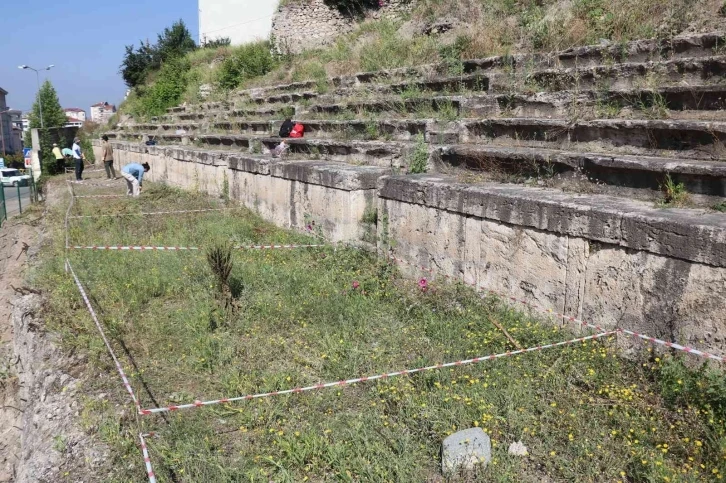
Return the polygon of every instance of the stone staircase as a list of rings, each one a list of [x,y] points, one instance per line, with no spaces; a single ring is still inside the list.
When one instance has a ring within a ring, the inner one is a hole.
[[[429,173],[448,174],[463,182],[513,183],[535,188],[547,187],[571,192],[607,195],[649,202],[661,199],[661,187],[668,178],[691,193],[690,207],[703,208],[719,205],[726,194],[726,33],[709,33],[667,41],[637,41],[620,45],[586,46],[552,54],[503,56],[465,61],[458,66],[433,65],[331,78],[326,82],[307,81],[235,92],[227,101],[170,108],[165,116],[122,126],[107,135],[114,140],[133,143],[154,139],[160,146],[175,145],[221,153],[241,152],[264,159],[281,140],[275,135],[286,116],[305,123],[305,138],[288,140],[291,160],[323,161],[390,168],[394,175],[407,172],[413,159],[426,157]]]
[[[433,65],[244,90],[224,101],[175,107],[159,118],[124,125],[107,135],[115,140],[118,162],[150,162],[149,179],[217,195],[248,207],[279,226],[318,232],[332,242],[355,243],[399,260],[402,271],[414,277],[448,276],[521,302],[608,327],[621,327],[722,354],[726,347],[726,179],[726,34],[705,34],[669,41],[639,41],[621,45],[583,47],[549,55],[522,55],[465,61],[458,66]],[[291,150],[285,159],[273,159],[269,151],[281,141],[276,135],[283,119],[290,117],[306,124],[305,138],[287,140]],[[428,174],[412,174],[425,166]],[[142,143],[153,138],[157,146]]]

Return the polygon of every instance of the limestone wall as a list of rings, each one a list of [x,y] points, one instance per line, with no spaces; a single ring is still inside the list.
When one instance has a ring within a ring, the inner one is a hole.
[[[549,196],[521,187],[485,187],[461,185],[450,179],[424,176],[384,178],[380,184],[378,217],[386,222],[378,231],[385,232],[384,244],[392,247],[392,255],[411,264],[403,269],[418,277],[423,273],[412,266],[432,268],[436,274],[460,278],[483,289],[494,291],[608,328],[621,327],[664,339],[722,353],[726,351],[726,298],[722,295],[726,287],[726,222],[721,215],[702,215],[701,226],[690,217],[636,205],[626,200],[600,207],[585,196],[578,198],[567,194]]]
[[[222,196],[226,190],[230,198],[259,213],[263,218],[280,226],[304,230],[309,226],[329,240],[336,242],[354,242],[375,245],[375,227],[361,222],[367,212],[374,211],[377,204],[376,185],[379,178],[391,171],[383,168],[332,163],[268,160],[232,152],[204,150],[171,146],[147,146],[137,143],[116,142],[113,147],[117,168],[132,162],[149,162],[151,169],[144,179],[206,193],[213,196]],[[94,144],[94,150],[100,151],[100,147]]]
[[[299,53],[304,50],[319,47],[330,44],[340,35],[351,32],[355,27],[357,21],[353,16],[342,13],[337,8],[332,8],[325,4],[324,0],[300,0],[287,2],[284,6],[280,6],[272,21],[272,37],[277,50],[286,53]],[[366,17],[378,19],[383,18],[396,18],[410,9],[410,0],[380,0],[380,8],[368,11]]]
[[[465,185],[448,178],[427,175],[391,177],[385,168],[307,161],[274,161],[230,151],[208,151],[182,147],[147,147],[132,143],[114,143],[119,163],[147,161],[153,166],[148,179],[219,196],[226,176],[230,197],[282,227],[303,228],[312,223],[328,240],[379,244],[379,249],[411,264],[400,267],[414,277],[424,274],[413,266],[431,268],[434,278],[446,275],[574,317],[606,327],[621,327],[718,353],[726,352],[726,231],[726,218],[719,214],[695,213],[691,210],[662,210],[624,199],[586,196],[510,185]],[[366,214],[377,206],[377,224],[365,223]]]

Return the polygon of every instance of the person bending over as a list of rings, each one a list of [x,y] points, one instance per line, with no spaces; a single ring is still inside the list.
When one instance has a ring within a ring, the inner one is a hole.
[[[151,169],[148,163],[140,164],[134,162],[123,167],[121,173],[127,183],[127,195],[136,197],[140,195],[142,185],[143,175]]]

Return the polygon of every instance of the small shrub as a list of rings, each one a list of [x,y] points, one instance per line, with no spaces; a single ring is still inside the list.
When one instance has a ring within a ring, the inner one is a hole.
[[[689,195],[683,183],[676,183],[668,173],[666,176],[664,181],[661,185],[661,190],[663,191],[664,197],[661,204],[665,206],[681,206],[688,202]]]
[[[273,70],[277,65],[277,61],[271,52],[269,42],[264,41],[243,45],[235,49],[222,63],[219,69],[218,76],[218,82],[221,88],[228,90],[234,89],[238,87],[244,82],[255,77],[263,76]]]
[[[207,252],[207,261],[211,270],[215,277],[219,294],[224,301],[226,307],[230,307],[232,300],[232,293],[230,283],[230,278],[233,267],[232,252],[232,246],[228,243],[216,243]]]
[[[428,147],[424,139],[423,135],[419,135],[416,146],[409,155],[408,164],[408,174],[418,174],[427,172],[428,166],[428,160],[429,156]]]
[[[361,220],[361,222],[365,224],[376,225],[378,220],[378,211],[376,208],[372,208],[368,207],[365,211]]]
[[[190,67],[189,61],[183,58],[179,58],[164,64],[158,73],[154,82],[149,88],[137,89],[138,101],[134,105],[137,110],[135,114],[145,116],[156,116],[165,114],[167,108],[178,105],[187,87],[188,78],[188,74]]]
[[[711,207],[715,210],[721,212],[726,212],[726,201],[722,201],[722,202],[715,204]]]

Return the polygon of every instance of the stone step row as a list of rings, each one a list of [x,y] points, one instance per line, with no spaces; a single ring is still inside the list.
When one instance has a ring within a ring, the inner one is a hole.
[[[610,43],[572,48],[552,53],[525,54],[496,56],[482,59],[463,60],[460,66],[462,75],[480,72],[519,71],[528,72],[536,69],[561,68],[584,68],[610,65],[620,63],[643,63],[655,61],[705,57],[723,54],[726,43],[726,32],[713,32],[683,36],[672,39],[637,40],[626,43]],[[328,78],[328,84],[337,87],[347,87],[381,83],[392,83],[412,78],[421,79],[445,75],[451,71],[452,67],[451,63],[441,63],[373,72],[367,72],[346,76]],[[253,98],[262,97],[274,92],[286,92],[315,89],[319,81],[308,80],[294,83],[242,90],[236,94],[241,98]]]
[[[620,187],[639,190],[658,190],[669,173],[675,183],[683,183],[688,191],[694,194],[715,197],[726,197],[726,162],[722,161],[668,157],[619,155],[584,151],[575,149],[469,144],[431,145],[416,141],[384,141],[340,140],[317,138],[287,139],[290,156],[320,158],[352,164],[361,164],[407,170],[414,157],[425,156],[430,168],[441,172],[454,167],[476,172],[494,173],[514,180],[572,174],[583,175],[590,183],[603,183],[615,188]],[[162,144],[189,146],[254,153],[268,153],[279,144],[280,138],[261,135],[233,135],[213,134],[187,135],[165,134],[155,137]],[[126,140],[143,141],[149,137],[140,133],[126,133],[122,138]]]
[[[378,197],[437,208],[448,213],[462,213],[469,216],[495,220],[513,226],[522,226],[648,252],[717,267],[726,267],[726,215],[696,209],[655,208],[653,204],[607,195],[566,193],[559,190],[498,183],[469,184],[460,182],[457,178],[440,174],[418,175],[391,175],[391,170],[344,164],[320,160],[276,160],[263,156],[194,147],[146,146],[127,142],[114,142],[117,150],[192,163],[223,167],[252,174],[282,178],[344,190],[376,190]]]
[[[622,154],[652,155],[693,159],[726,160],[726,122],[681,120],[636,120],[604,119],[588,121],[574,121],[559,119],[522,118],[495,118],[491,119],[467,119],[448,122],[429,119],[359,120],[305,120],[305,135],[309,138],[412,141],[417,139],[431,144],[456,144],[460,143],[510,145],[551,148],[573,147],[582,144],[586,150],[593,150],[592,144],[596,145],[598,151],[610,151]],[[237,122],[225,121],[208,124],[192,123],[172,125],[141,125],[108,135],[118,137],[139,134],[158,136],[160,140],[171,136],[200,138],[203,134],[228,133],[273,136],[278,132],[281,121],[255,121]]]
[[[152,129],[154,125],[177,125],[187,122],[200,122],[227,121],[271,118],[318,119],[323,116],[349,116],[353,118],[376,116],[404,117],[423,112],[448,118],[495,117],[532,117],[589,119],[619,117],[653,117],[676,118],[685,114],[690,118],[702,117],[726,119],[726,84],[692,86],[670,86],[653,89],[596,90],[547,92],[540,92],[533,94],[499,94],[443,95],[406,99],[395,97],[384,97],[379,99],[326,104],[300,105],[247,110],[201,110],[193,113],[185,112],[155,118],[152,122],[132,125],[145,130]]]
[[[350,103],[350,99],[370,98],[374,101],[381,97],[397,98],[399,102],[431,97],[460,95],[466,98],[488,93],[501,98],[503,103],[509,97],[529,97],[534,95],[555,97],[555,93],[566,91],[576,97],[587,96],[593,99],[606,99],[623,95],[635,100],[643,92],[663,91],[663,95],[672,96],[674,105],[682,104],[689,94],[698,95],[701,90],[723,101],[718,91],[726,86],[726,54],[714,57],[678,59],[643,63],[625,63],[602,66],[532,70],[519,77],[513,72],[486,75],[482,73],[417,81],[410,81],[389,85],[367,85],[364,91],[359,88],[341,88],[332,93],[322,94],[310,91],[295,92],[252,98],[246,104],[260,107],[236,108],[234,102],[220,102],[170,108],[167,113],[179,116],[183,119],[194,118],[206,112],[231,112],[236,116],[248,117],[275,116],[294,117],[298,112],[304,113],[312,102],[318,105]]]

